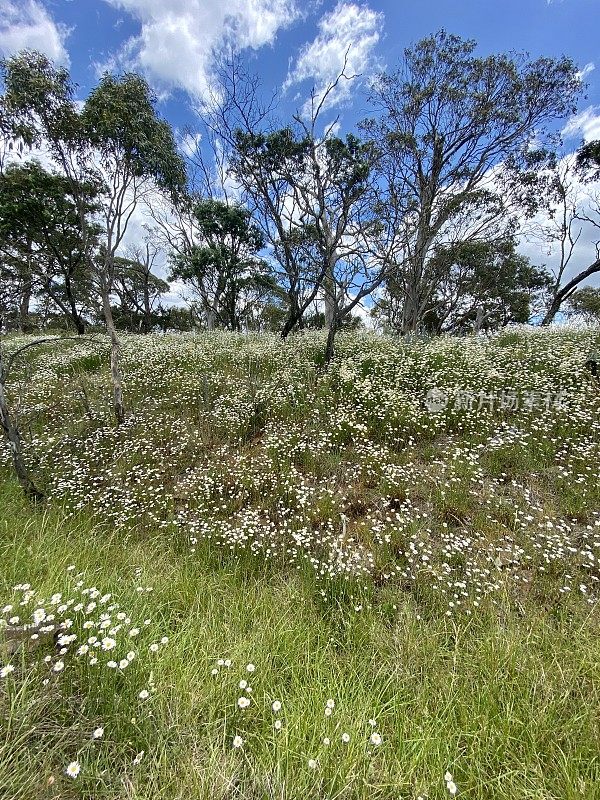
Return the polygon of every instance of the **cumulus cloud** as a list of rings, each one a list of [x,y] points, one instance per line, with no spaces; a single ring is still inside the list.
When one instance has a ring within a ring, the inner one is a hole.
[[[562,130],[562,136],[566,139],[583,139],[585,143],[600,139],[600,110],[600,106],[589,106],[589,107],[571,118]]]
[[[313,80],[317,101],[321,98],[328,87],[345,68],[345,75],[364,75],[373,65],[372,52],[380,39],[384,18],[383,14],[374,11],[367,6],[339,1],[335,8],[321,18],[318,27],[319,31],[317,37],[311,42],[304,45],[294,65],[290,70],[284,84],[284,90],[307,80]],[[353,89],[352,81],[342,80],[328,97],[326,103],[328,107],[339,105],[348,99]],[[310,104],[305,104],[304,112],[310,111]]]
[[[54,21],[42,3],[35,0],[0,0],[0,52],[5,56],[9,56],[22,50],[29,49],[38,50],[46,55],[58,64],[69,66],[69,56],[65,47],[65,42],[70,32],[69,27]]]
[[[202,101],[211,90],[211,69],[215,54],[225,46],[240,50],[248,48],[257,49],[273,43],[279,30],[290,25],[301,15],[295,0],[230,0],[226,3],[221,0],[104,0],[109,4],[126,12],[140,22],[140,33],[126,42],[116,59],[143,70],[159,89],[180,88]]]

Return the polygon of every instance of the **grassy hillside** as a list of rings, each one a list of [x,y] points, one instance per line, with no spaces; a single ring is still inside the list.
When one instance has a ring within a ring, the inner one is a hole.
[[[600,346],[599,330],[575,331],[509,331],[490,338],[439,339],[410,345],[366,334],[343,334],[337,360],[325,374],[319,366],[324,340],[315,333],[283,343],[271,336],[130,337],[124,343],[128,422],[117,430],[111,420],[107,343],[102,339],[48,344],[28,351],[10,382],[11,401],[28,442],[30,468],[49,498],[43,507],[28,506],[11,474],[9,449],[0,450],[0,612],[12,634],[0,633],[0,798],[43,798],[407,798],[592,798],[600,796],[600,587],[600,385],[582,366]],[[35,623],[18,649],[12,636],[22,623]]]

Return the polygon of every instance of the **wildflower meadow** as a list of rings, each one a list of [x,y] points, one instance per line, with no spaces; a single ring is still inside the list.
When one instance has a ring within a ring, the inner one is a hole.
[[[441,800],[445,798],[544,800],[600,797],[600,383],[584,366],[600,345],[600,331],[594,327],[533,328],[516,326],[493,334],[406,341],[366,332],[340,332],[334,361],[322,369],[324,333],[312,331],[282,340],[274,334],[205,333],[122,337],[126,422],[115,427],[111,406],[110,342],[99,334],[64,340],[58,335],[26,350],[16,362],[6,391],[23,435],[26,465],[48,499],[40,505],[28,502],[12,472],[10,446],[0,449],[0,796],[3,800],[128,798]],[[36,338],[15,335],[4,342],[8,355]]]

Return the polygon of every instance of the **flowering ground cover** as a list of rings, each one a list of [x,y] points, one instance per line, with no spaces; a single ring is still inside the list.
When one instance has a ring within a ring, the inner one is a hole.
[[[111,418],[108,345],[102,337],[50,342],[27,351],[10,379],[10,400],[26,442],[27,463],[49,500],[37,509],[27,504],[11,474],[9,448],[0,450],[0,795],[5,798],[411,798],[595,798],[600,793],[600,384],[583,366],[600,347],[598,329],[522,329],[482,337],[442,338],[409,343],[364,333],[341,333],[337,358],[326,372],[319,366],[324,340],[317,332],[282,341],[270,335],[130,336],[123,340],[127,423],[117,428]],[[6,342],[9,352],[24,343],[16,337]]]

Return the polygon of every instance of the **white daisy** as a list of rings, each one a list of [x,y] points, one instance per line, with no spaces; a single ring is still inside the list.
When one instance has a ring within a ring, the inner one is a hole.
[[[80,774],[81,768],[79,762],[75,761],[69,763],[65,770],[65,772],[68,776],[72,778],[76,778]]]

